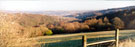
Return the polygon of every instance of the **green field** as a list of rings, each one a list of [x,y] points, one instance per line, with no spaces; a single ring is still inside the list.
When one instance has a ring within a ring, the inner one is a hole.
[[[87,39],[88,37],[87,42],[89,43],[102,41],[106,40],[110,40],[114,39],[114,37],[115,31],[103,31],[99,32],[90,32],[82,33],[68,34],[55,35],[49,36],[44,36],[38,37],[37,41],[38,40],[41,44],[42,42],[42,47],[82,47],[82,40],[81,39],[82,35],[85,35],[83,34],[87,35]],[[120,39],[124,39],[130,37],[134,37],[135,33],[135,30],[120,30]],[[100,47],[100,46],[101,45],[97,46]]]

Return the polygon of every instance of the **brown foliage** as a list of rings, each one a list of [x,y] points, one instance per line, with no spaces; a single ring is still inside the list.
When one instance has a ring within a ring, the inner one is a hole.
[[[78,29],[83,30],[80,32],[85,32],[89,31],[90,27],[87,25],[82,23],[81,25],[80,23],[80,28]]]
[[[0,47],[24,47],[25,44],[25,46],[30,47],[40,47],[40,45],[36,46],[38,45],[35,46],[35,44],[32,44],[38,42],[35,40],[30,39],[32,40],[29,40],[29,38],[25,38],[22,36],[27,35],[24,33],[27,33],[23,31],[23,28],[25,27],[23,27],[14,20],[16,19],[12,19],[16,17],[15,16],[6,14],[5,16],[4,16],[0,14],[0,22],[1,20],[0,25]],[[21,45],[22,43],[23,45]],[[23,38],[23,39],[22,40],[22,38]],[[27,40],[27,41],[26,42],[26,40]],[[32,42],[32,43],[31,43],[31,42]]]
[[[94,19],[86,20],[84,23],[88,25],[93,25],[99,21],[95,18]]]
[[[12,19],[14,19],[21,25],[25,27],[32,26],[40,25],[44,25],[52,23],[58,22],[57,18],[55,18],[51,16],[46,15],[34,14],[20,13],[16,13],[18,14],[13,14],[16,16]]]
[[[98,19],[98,20],[97,24],[102,26],[103,25],[105,24],[103,23],[102,19]]]
[[[73,23],[68,23],[64,25],[63,28],[68,32],[74,32],[75,31],[75,27]]]
[[[44,36],[45,34],[49,29],[45,27],[41,26],[39,27],[26,27],[24,30],[24,37],[35,37],[40,36]]]
[[[116,28],[120,28],[118,29],[124,28],[124,23],[119,17],[115,17],[113,20],[113,26]]]
[[[104,30],[111,30],[112,26],[111,23],[110,23],[108,18],[106,17],[105,16],[102,20],[102,18],[98,19],[94,19],[96,18],[92,19],[86,20],[84,23],[88,25],[90,26],[88,27],[92,27],[90,29],[95,31]]]
[[[106,17],[105,16],[103,22],[105,23],[109,23],[109,19]]]
[[[77,22],[70,23],[66,23],[62,22],[57,25],[52,29],[54,33],[58,33],[56,32],[61,33],[59,32],[64,33],[68,33],[81,32],[85,30],[89,30],[89,26],[85,24]]]
[[[53,24],[49,24],[46,26],[50,29],[54,28],[54,25]]]

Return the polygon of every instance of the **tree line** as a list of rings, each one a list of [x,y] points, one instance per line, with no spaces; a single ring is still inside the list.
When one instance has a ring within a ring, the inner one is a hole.
[[[95,19],[97,18],[88,19],[83,22],[60,22],[56,24],[48,24],[47,27],[52,30],[52,31],[54,34],[67,33],[71,33],[84,32],[89,32],[98,31],[111,30],[118,28],[120,29],[124,28],[124,23],[119,17],[115,17],[115,18],[109,20],[107,17],[103,17],[105,18]]]

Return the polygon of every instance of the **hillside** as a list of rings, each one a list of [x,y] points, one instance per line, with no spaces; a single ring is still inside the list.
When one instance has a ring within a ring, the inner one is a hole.
[[[57,24],[53,25],[49,25],[48,28],[52,30],[53,32],[57,34],[58,33],[68,33],[81,32],[85,32],[85,31],[89,32],[105,30],[113,30],[117,28],[122,29],[135,29],[135,27],[132,25],[135,25],[134,19],[135,19],[134,17],[135,13],[135,6],[128,6],[130,7],[116,8],[110,9],[97,11],[93,11],[81,13],[79,13],[75,15],[69,15],[64,17],[68,17],[80,19],[78,20],[74,20],[70,22],[61,22]]]
[[[125,24],[124,28],[127,29],[135,29],[135,27],[132,25],[135,25],[134,23],[135,23],[134,19],[135,21],[135,7],[133,6],[129,7],[121,8],[120,7],[121,11],[114,12],[108,13],[98,16],[93,16],[97,19],[104,19],[102,18],[107,17],[110,22],[112,23],[112,19],[116,17],[120,18],[124,23]],[[88,18],[87,16],[86,20],[93,18],[93,17]],[[115,11],[117,10],[116,8]],[[113,10],[113,9],[112,8],[112,10]],[[119,10],[119,9],[118,8],[118,10]],[[124,10],[122,10],[122,9],[123,9]],[[85,20],[84,19],[84,21],[85,21]]]
[[[34,43],[38,42],[36,40],[32,40],[29,42],[29,38],[42,36],[56,34],[74,33],[87,32],[93,32],[100,31],[113,30],[117,28],[122,29],[135,29],[134,24],[135,26],[135,7],[133,6],[130,7],[118,8],[104,10],[96,11],[89,11],[81,13],[77,13],[72,15],[64,16],[55,16],[42,14],[38,14],[22,13],[12,13],[4,12],[0,12],[0,39],[1,37],[0,42],[0,46],[2,47],[6,47],[6,46],[18,43],[17,45],[18,45],[22,42],[27,41],[26,43],[31,43],[31,41],[36,42]],[[15,42],[14,43],[15,39],[21,39],[22,37],[23,39],[23,40],[19,40]],[[41,45],[38,45],[34,47],[38,47]],[[34,45],[35,44],[31,44],[32,46],[33,47]],[[23,38],[28,38],[26,39]],[[11,43],[13,44],[10,44]]]
[[[111,20],[112,19],[115,17],[119,17],[124,23],[125,24],[125,28],[130,29],[135,29],[135,27],[132,25],[135,25],[134,23],[135,21],[134,22],[135,18],[135,8],[132,8],[134,9],[125,10],[114,13],[102,15],[103,16],[99,16],[96,18],[101,18],[106,17]]]
[[[133,6],[129,6],[131,7],[117,8],[109,9],[105,10],[93,11],[85,11],[81,13],[77,13],[72,15],[60,16],[53,16],[41,14],[37,14],[21,13],[7,13],[1,12],[1,15],[4,15],[8,17],[12,17],[8,19],[10,19],[14,21],[14,22],[11,23],[16,23],[24,28],[31,27],[38,27],[43,26],[49,28],[54,34],[61,33],[72,33],[81,32],[88,31],[86,32],[93,31],[109,30],[112,30],[116,28],[125,29],[134,29],[135,27],[131,26],[134,25],[135,21],[134,23],[135,7]]]
[[[52,24],[57,23],[63,20],[67,21],[69,21],[65,19],[67,19],[72,20],[69,18],[65,18],[53,16],[52,18],[52,16],[37,14],[20,13],[12,13],[4,12],[0,12],[0,22],[1,20],[0,25],[0,47],[5,47],[12,46],[13,44],[17,45],[25,41],[28,41],[24,43],[28,43],[31,44],[29,45],[27,46],[37,47],[39,47],[39,45],[32,44],[29,43],[33,42],[34,42],[36,43],[37,41],[33,39],[34,40],[29,41],[29,38],[34,37],[47,35],[52,34],[51,30],[46,27],[47,24]],[[16,40],[17,39],[19,40]],[[22,39],[24,40],[21,40]]]
[[[65,17],[74,17],[80,19],[86,19],[90,17],[102,16],[103,15],[107,14],[116,13],[120,11],[129,10],[130,12],[131,9],[135,9],[135,6],[129,6],[127,7],[117,8],[113,8],[102,10],[90,11],[85,11],[81,13],[77,13],[76,15],[68,15]]]
[[[87,20],[94,19],[94,18],[99,19],[104,19],[106,16],[107,18],[108,19],[110,23],[112,23],[112,19],[116,17],[120,18],[124,23],[125,25],[125,29],[134,29],[135,27],[132,25],[135,25],[134,22],[135,24],[134,20],[135,22],[135,17],[134,19],[135,15],[135,6],[128,6],[130,7],[116,8],[108,9],[104,10],[92,11],[85,12],[76,14],[77,15],[69,15],[65,17],[73,17],[79,19],[81,19],[81,21],[79,20],[77,21],[84,22]]]

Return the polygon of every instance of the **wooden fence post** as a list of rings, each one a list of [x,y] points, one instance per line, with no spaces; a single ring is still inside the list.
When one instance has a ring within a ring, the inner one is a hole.
[[[87,47],[87,40],[86,35],[83,35],[82,38],[82,43],[83,47]]]
[[[115,34],[116,45],[115,43],[116,47],[119,47],[119,43],[118,45],[119,41],[119,29],[116,29]]]

